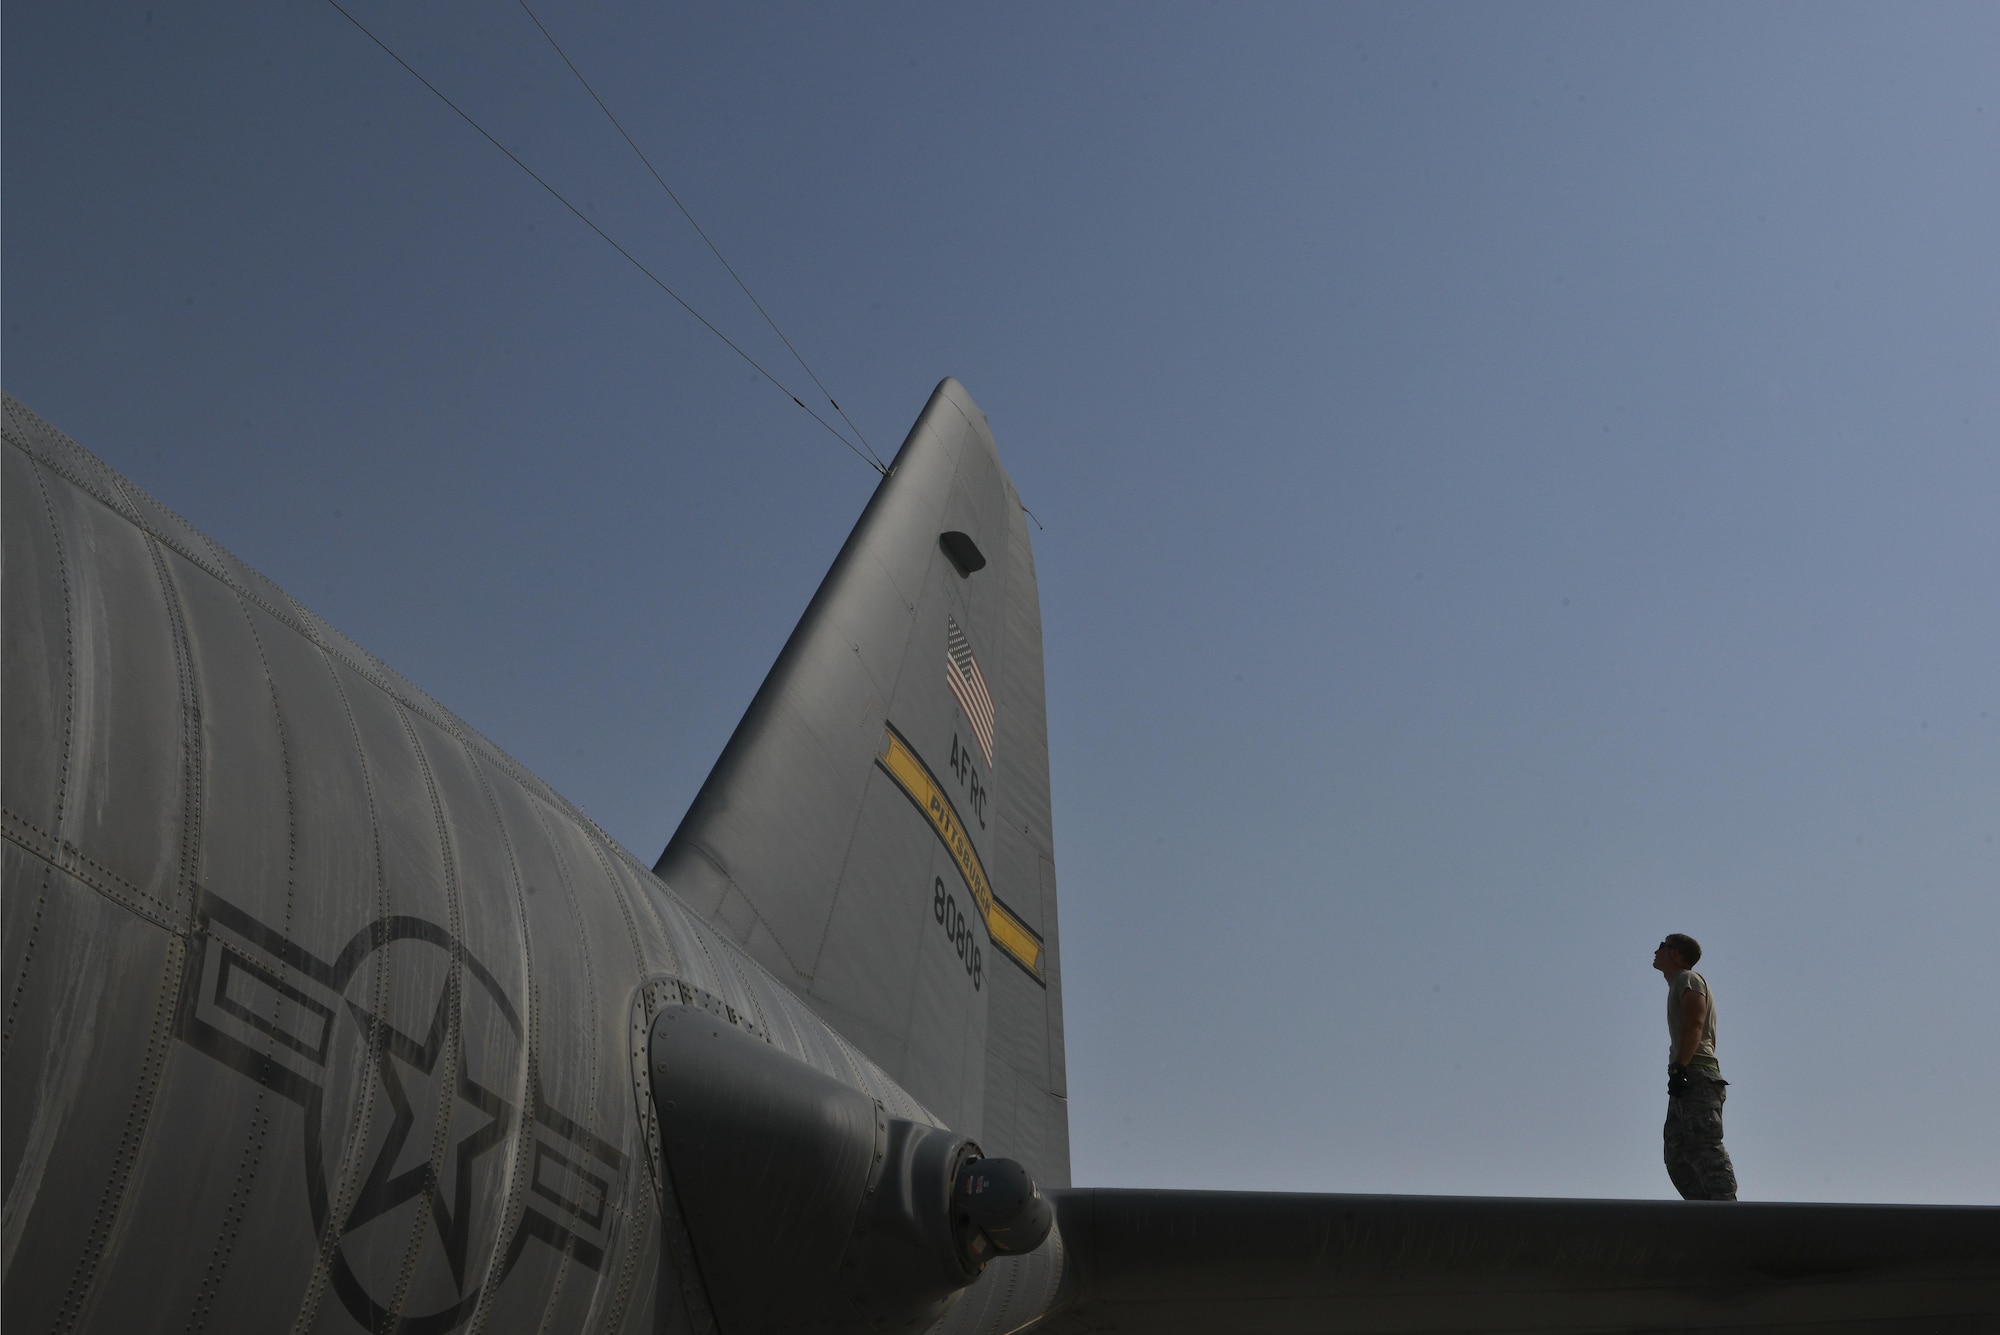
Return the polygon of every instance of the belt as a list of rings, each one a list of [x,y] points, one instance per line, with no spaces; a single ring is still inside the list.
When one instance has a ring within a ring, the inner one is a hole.
[[[1689,1059],[1688,1066],[1699,1066],[1719,1072],[1719,1062],[1715,1057],[1697,1054]]]

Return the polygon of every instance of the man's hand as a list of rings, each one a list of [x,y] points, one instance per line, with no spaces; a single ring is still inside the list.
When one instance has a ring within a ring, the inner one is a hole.
[[[1668,1093],[1671,1100],[1683,1097],[1688,1091],[1690,1083],[1689,1068],[1684,1064],[1676,1062],[1668,1065]]]

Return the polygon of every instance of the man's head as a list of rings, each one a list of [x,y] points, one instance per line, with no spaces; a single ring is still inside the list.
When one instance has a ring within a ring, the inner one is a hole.
[[[1665,936],[1656,949],[1652,966],[1663,973],[1676,973],[1693,967],[1701,957],[1701,947],[1692,937],[1678,932]]]

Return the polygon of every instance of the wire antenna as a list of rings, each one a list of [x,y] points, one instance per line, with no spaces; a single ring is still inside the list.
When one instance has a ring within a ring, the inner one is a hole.
[[[861,430],[847,414],[732,265],[612,111],[525,0],[517,0],[521,7],[573,75],[625,141],[661,188],[700,237],[833,408],[875,459],[878,469],[885,467]]]
[[[875,471],[886,477],[887,470],[880,460],[864,452],[810,407],[751,355],[704,316],[614,238],[422,74],[336,0],[327,0],[330,6],[512,162],[737,355]]]

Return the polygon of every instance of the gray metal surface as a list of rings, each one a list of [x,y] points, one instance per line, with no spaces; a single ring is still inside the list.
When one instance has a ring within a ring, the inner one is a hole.
[[[1068,1184],[1067,1103],[1039,600],[1031,547],[1019,498],[1001,466],[985,417],[955,380],[940,383],[655,869],[662,878],[952,1126],[996,1154],[1020,1160],[1043,1185]],[[1024,967],[973,933],[980,957],[972,974],[938,902],[969,909],[967,879],[903,786],[875,760],[888,724],[940,782],[999,902],[1040,940],[1037,967]],[[951,626],[957,626],[993,700],[991,755],[946,683]]]
[[[948,1227],[935,1240],[950,1270],[943,1283],[904,1285],[859,1286],[850,1256],[860,1214],[878,1198],[887,1120],[868,1096],[785,1055],[753,1035],[695,1006],[664,1008],[653,1021],[649,1043],[650,1079],[668,1171],[700,1265],[709,1301],[723,1330],[820,1329],[864,1334],[869,1328],[856,1303],[888,1287],[928,1327],[946,1299],[973,1276],[959,1272]],[[940,1181],[936,1212],[941,1224],[946,1186]],[[926,1127],[928,1134],[957,1142],[951,1133]]]
[[[1041,1328],[1053,1332],[1145,1331],[1155,1335],[1207,1332],[1711,1331],[1963,1332],[2000,1330],[2000,1211],[1988,1208],[1315,1195],[1094,1189],[1055,1193],[1069,1260],[1062,1314]]]
[[[700,1317],[653,1311],[654,1292],[684,1289],[665,1250],[645,1112],[634,1094],[630,1032],[635,994],[670,979],[744,1019],[778,1048],[918,1123],[938,1119],[577,811],[450,713],[10,398],[5,403],[4,602],[4,962],[4,1320],[8,1330],[647,1330]]]
[[[811,1331],[842,1335],[929,1329],[1019,1229],[1018,1253],[1033,1251],[1053,1217],[1016,1161],[981,1157],[978,1146],[957,1132],[886,1115],[879,1102],[785,1053],[750,1030],[697,1005],[663,1007],[650,1023],[647,1050],[650,1090],[668,1175],[699,1264],[706,1302],[724,1331]],[[988,1190],[1008,1181],[1019,1190]]]

